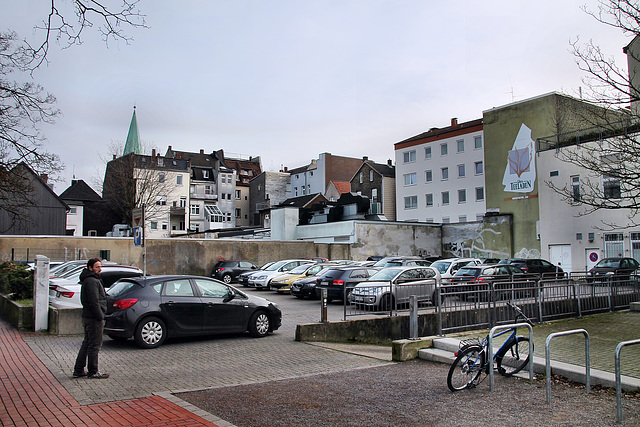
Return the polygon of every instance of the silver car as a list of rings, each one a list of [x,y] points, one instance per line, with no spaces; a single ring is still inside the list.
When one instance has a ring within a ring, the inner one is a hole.
[[[440,274],[437,269],[430,267],[413,266],[409,267],[391,267],[382,269],[367,280],[356,285],[349,297],[349,302],[361,307],[384,310],[389,310],[395,306],[408,303],[411,295],[417,295],[418,302],[434,302],[436,297],[436,290],[441,281]]]

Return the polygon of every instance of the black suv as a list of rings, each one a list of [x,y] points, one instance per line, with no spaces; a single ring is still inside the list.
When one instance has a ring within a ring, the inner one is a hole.
[[[620,282],[629,281],[631,276],[637,274],[640,267],[640,263],[636,260],[632,258],[615,257],[613,258],[605,258],[600,261],[587,273],[587,281],[604,281],[610,278]]]
[[[226,260],[224,261],[220,261],[216,263],[212,270],[211,276],[228,284],[237,280],[237,277],[241,274],[247,272],[259,270],[259,267],[249,261],[241,260]]]
[[[354,287],[359,283],[364,281],[377,272],[380,268],[366,267],[343,267],[341,268],[333,268],[317,279],[315,290],[317,297],[321,297],[321,293],[322,289],[328,289],[327,302],[330,302],[334,299],[343,300],[345,287],[349,289]]]
[[[563,269],[543,259],[531,259],[513,258],[511,259],[507,259],[500,261],[500,264],[508,264],[517,266],[526,273],[540,274],[543,277],[552,277],[561,278],[565,276]],[[549,273],[556,273],[552,274]]]

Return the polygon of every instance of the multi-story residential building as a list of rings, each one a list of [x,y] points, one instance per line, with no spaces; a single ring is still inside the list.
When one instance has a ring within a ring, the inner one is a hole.
[[[385,164],[379,164],[371,161],[365,156],[360,167],[355,173],[350,182],[351,192],[368,197],[371,203],[369,213],[373,215],[381,215],[389,221],[396,221],[396,187],[395,168],[390,160]]]
[[[459,124],[454,117],[450,126],[443,128],[434,128],[424,133],[394,144],[396,156],[396,192],[397,220],[443,223],[459,223],[479,220],[484,216],[486,208],[485,199],[485,182],[483,120],[479,119]]]
[[[250,217],[252,226],[259,226],[270,227],[270,213],[271,207],[276,206],[289,198],[290,191],[291,175],[287,172],[279,172],[265,171],[250,181],[250,189],[249,196],[251,212]]]
[[[250,187],[250,181],[254,178],[262,173],[261,160],[259,156],[246,159],[238,158],[233,158],[225,156],[223,160],[228,168],[235,170],[236,176],[235,203],[235,223],[236,227],[245,227],[250,225],[251,207],[249,199]]]
[[[330,153],[321,153],[318,159],[313,159],[310,164],[292,169],[288,171],[291,175],[291,186],[289,198],[297,197],[310,194],[325,193],[330,181],[349,181],[355,172],[362,164],[361,159],[333,155]]]
[[[73,179],[71,185],[58,196],[70,207],[67,215],[66,234],[74,236],[105,236],[107,232],[112,230],[110,221],[113,215],[110,208],[96,192],[87,184],[82,180],[77,180]]]
[[[236,171],[227,167],[224,163],[224,154],[221,150],[206,154],[202,148],[199,153],[194,153],[174,150],[169,146],[166,154],[167,158],[184,160],[188,161],[190,166],[188,207],[189,211],[189,230],[193,232],[201,232],[214,229],[235,227],[236,189]]]

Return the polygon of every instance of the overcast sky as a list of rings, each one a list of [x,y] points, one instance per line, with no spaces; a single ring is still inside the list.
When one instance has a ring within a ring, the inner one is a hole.
[[[631,40],[619,31],[600,24],[580,10],[581,4],[593,9],[597,0],[487,0],[483,1],[379,0],[257,0],[159,1],[140,1],[149,29],[125,29],[135,39],[130,43],[102,43],[98,35],[85,33],[83,45],[61,50],[55,45],[50,54],[50,65],[35,72],[35,80],[56,96],[62,115],[55,125],[44,127],[49,151],[59,154],[66,168],[63,181],[54,185],[57,194],[65,190],[74,176],[92,185],[105,174],[102,159],[111,158],[109,146],[124,144],[135,104],[142,144],[165,152],[168,146],[184,151],[224,149],[227,155],[261,156],[264,170],[301,167],[323,152],[352,157],[366,156],[380,164],[394,158],[393,144],[434,127],[447,127],[454,116],[461,122],[481,118],[483,110],[554,91],[577,96],[583,75],[570,52],[570,41],[592,39],[621,66],[627,67],[622,48]],[[46,17],[48,4],[39,0],[5,1],[0,18],[0,30],[16,30],[20,37],[33,41],[42,39],[32,28]]]

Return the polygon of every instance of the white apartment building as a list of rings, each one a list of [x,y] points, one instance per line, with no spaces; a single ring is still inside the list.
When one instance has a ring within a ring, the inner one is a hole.
[[[325,193],[331,181],[349,181],[362,164],[362,159],[332,155],[331,153],[321,153],[318,159],[313,159],[310,164],[292,169],[288,170],[285,168],[284,172],[291,173],[291,186],[289,198],[297,197],[312,194]]]
[[[455,117],[448,128],[433,128],[426,132],[395,144],[396,162],[396,205],[398,221],[414,221],[434,223],[459,223],[480,220],[486,212],[485,193],[483,119],[478,119],[460,124]]]

